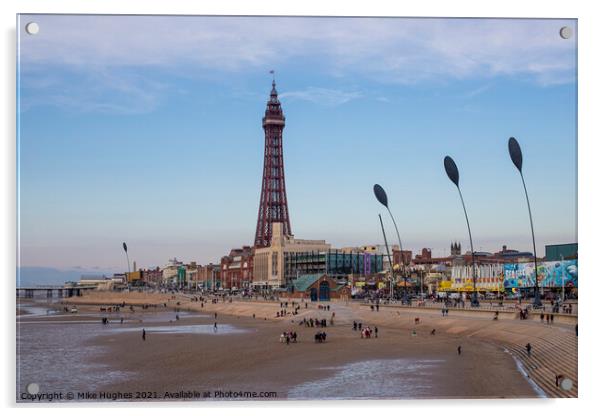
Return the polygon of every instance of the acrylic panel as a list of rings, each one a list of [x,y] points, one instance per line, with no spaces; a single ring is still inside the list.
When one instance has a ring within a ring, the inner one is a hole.
[[[578,396],[577,363],[577,19],[293,17],[295,16],[17,15],[17,129],[18,225],[16,402],[76,403],[243,400],[261,401],[339,399],[560,398]]]

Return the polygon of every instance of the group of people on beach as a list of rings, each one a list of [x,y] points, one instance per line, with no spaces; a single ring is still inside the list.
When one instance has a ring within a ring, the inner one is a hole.
[[[371,311],[375,311],[375,309],[378,313],[379,311],[379,306],[381,306],[377,303],[376,305],[370,305],[370,307]]]
[[[297,343],[297,333],[294,331],[289,331],[287,332],[283,332],[280,336],[280,342],[282,343],[286,343],[286,345],[288,345],[292,342],[293,343]]]
[[[293,309],[292,311],[288,311],[288,301],[284,302],[280,302],[280,304],[281,310],[276,312],[276,317],[278,318],[282,318],[287,316],[288,315],[298,315],[300,310],[301,306],[298,302],[292,302],[291,305]],[[306,303],[306,307],[307,309],[307,305]]]
[[[528,317],[529,313],[527,309],[520,308],[519,311],[519,318],[520,320],[524,320],[528,319]]]
[[[316,333],[314,337],[314,342],[317,343],[322,343],[326,342],[326,338],[327,336],[326,332],[322,331],[320,331]]]
[[[545,317],[546,323],[547,324],[553,324],[554,322],[554,314],[544,314],[542,311],[540,314],[540,322],[543,323]]]
[[[372,334],[374,334],[374,338],[378,338],[378,327],[375,326],[373,331],[370,327],[364,327],[360,332],[361,338],[371,338]]]
[[[281,318],[285,317],[290,314],[291,315],[298,315],[300,306],[297,306],[290,312],[285,309],[281,309],[280,311],[277,311],[276,316],[277,318]]]
[[[309,319],[305,318],[301,321],[300,321],[299,325],[304,325],[307,327],[327,327],[327,320],[325,319],[311,318]],[[331,318],[331,326],[333,322]]]
[[[573,310],[572,302],[562,306],[563,313],[565,313],[572,314]]]

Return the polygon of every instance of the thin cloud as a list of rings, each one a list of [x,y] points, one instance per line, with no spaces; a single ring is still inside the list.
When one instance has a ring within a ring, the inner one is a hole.
[[[304,90],[284,92],[280,95],[282,99],[297,99],[327,106],[336,106],[344,104],[354,99],[359,98],[363,95],[359,92],[355,91],[349,91],[349,92],[340,90],[312,87],[310,87]]]
[[[173,76],[199,76],[212,73],[245,73],[305,63],[316,74],[346,80],[364,79],[383,84],[421,84],[473,79],[489,80],[496,77],[517,77],[544,86],[575,82],[576,36],[568,40],[560,38],[558,31],[561,26],[571,26],[576,33],[576,20],[501,19],[331,18],[154,16],[99,16],[23,15],[20,20],[21,34],[25,24],[33,18],[41,27],[37,36],[20,35],[19,62],[22,77],[48,67],[87,75],[78,94],[70,91],[68,96],[55,91],[72,84],[69,80],[29,83],[28,87],[37,91],[36,96],[62,106],[80,108],[84,111],[132,112],[150,112],[158,106],[165,91],[151,79],[153,67]],[[316,95],[332,105],[339,105],[359,97],[356,92],[310,88],[288,93],[288,97],[313,101]],[[122,70],[127,73],[136,72],[142,75],[119,78]],[[24,106],[40,104],[34,101]]]
[[[462,98],[469,99],[481,95],[487,91],[491,89],[492,85],[491,84],[487,84],[477,88],[473,89],[462,94]]]
[[[531,74],[535,77],[574,70],[575,38],[563,41],[557,32],[561,25],[575,26],[575,21],[512,19],[385,19],[226,17],[129,16],[48,16],[35,16],[41,27],[39,36],[21,36],[21,59],[24,69],[32,62],[52,63],[81,68],[123,66],[178,66],[185,63],[228,71],[241,71],[298,58],[321,57],[338,71],[346,67],[346,72],[367,71],[380,75],[389,74],[390,78],[412,82],[440,75],[455,77],[504,74]],[[29,19],[20,19],[23,26]]]
[[[165,83],[159,82],[150,78],[124,72],[120,68],[116,68],[111,71],[106,69],[81,74],[77,71],[70,71],[68,75],[61,78],[54,75],[48,76],[39,71],[23,74],[21,84],[24,92],[21,97],[21,111],[26,111],[33,107],[51,105],[70,112],[79,113],[138,114],[151,112],[160,104],[163,93],[169,86]]]

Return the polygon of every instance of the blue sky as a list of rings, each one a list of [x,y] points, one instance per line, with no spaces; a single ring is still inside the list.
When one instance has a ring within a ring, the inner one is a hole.
[[[371,185],[379,182],[386,190],[406,248],[431,247],[436,255],[448,254],[450,241],[459,241],[468,249],[467,233],[458,194],[443,172],[443,156],[452,155],[460,170],[460,181],[471,222],[475,249],[494,251],[503,245],[531,251],[529,221],[520,179],[507,154],[507,137],[516,136],[523,149],[525,178],[530,193],[538,250],[543,256],[545,244],[576,242],[576,36],[564,41],[557,32],[564,25],[577,29],[575,20],[252,18],[22,15],[19,24],[19,125],[20,265],[121,271],[126,266],[120,243],[127,240],[131,258],[144,267],[162,265],[173,255],[186,261],[215,262],[231,248],[253,242],[258,205],[263,158],[262,118],[271,85],[270,69],[276,70],[277,87],[287,119],[284,142],[287,191],[293,232],[298,238],[325,239],[337,247],[381,242],[377,213],[385,213],[374,199]],[[22,30],[29,21],[39,22],[40,33],[31,37]],[[391,238],[395,234],[389,219],[384,217]]]

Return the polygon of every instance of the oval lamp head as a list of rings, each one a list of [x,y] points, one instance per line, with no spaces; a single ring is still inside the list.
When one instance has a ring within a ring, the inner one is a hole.
[[[444,164],[445,170],[450,180],[457,186],[459,186],[459,172],[457,167],[454,161],[450,156],[446,156],[444,159]]]
[[[127,246],[125,242],[123,242],[123,248],[126,253],[127,253]]]
[[[385,191],[379,184],[375,184],[373,188],[374,193],[377,200],[383,205],[388,208],[388,199],[387,195]]]
[[[522,152],[520,146],[518,142],[514,137],[510,137],[508,143],[508,147],[510,156],[513,163],[522,174]]]

